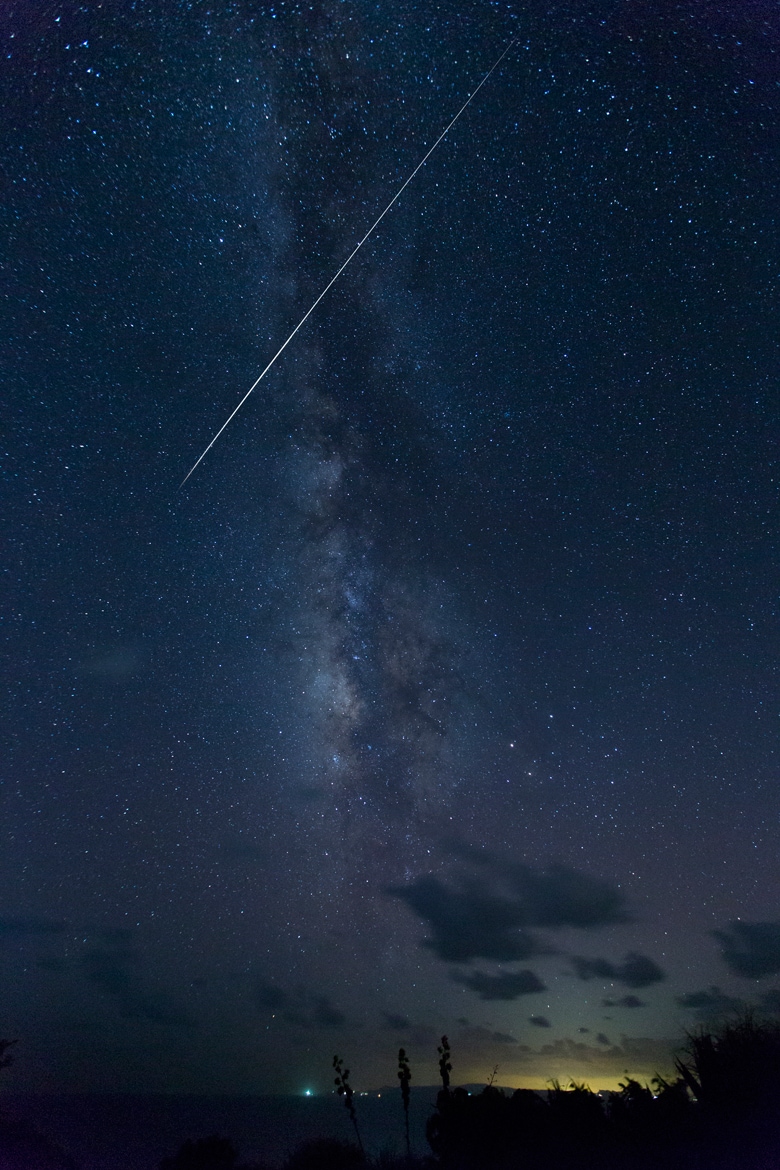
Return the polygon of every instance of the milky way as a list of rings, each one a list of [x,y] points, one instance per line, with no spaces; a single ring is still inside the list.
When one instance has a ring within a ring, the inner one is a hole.
[[[354,865],[398,864],[397,840],[406,841],[406,864],[418,859],[418,853],[451,794],[452,780],[448,749],[453,711],[459,689],[454,604],[446,586],[424,564],[415,516],[418,506],[408,481],[409,461],[417,460],[416,477],[424,480],[433,461],[419,419],[395,381],[374,361],[358,371],[358,392],[344,392],[343,362],[359,362],[359,352],[342,353],[339,335],[335,332],[319,348],[310,344],[296,362],[291,387],[300,414],[298,447],[290,459],[290,488],[299,512],[299,608],[300,724],[310,729],[301,779],[320,794],[323,812]],[[353,336],[378,333],[384,325],[382,309],[359,287],[346,298]]]

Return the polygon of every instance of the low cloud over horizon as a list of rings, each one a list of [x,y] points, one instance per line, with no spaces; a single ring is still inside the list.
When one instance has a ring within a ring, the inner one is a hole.
[[[721,957],[732,973],[750,979],[757,979],[780,972],[780,922],[774,921],[754,922],[737,920],[730,923],[728,927],[710,932],[721,943]]]
[[[632,921],[624,895],[615,883],[557,863],[540,870],[499,855],[460,844],[452,848],[458,859],[449,883],[432,874],[419,876],[406,885],[390,887],[387,893],[405,903],[427,926],[429,933],[420,943],[442,961],[462,964],[482,960],[503,965],[561,953],[548,934],[569,928],[589,933],[600,928],[627,925]],[[570,957],[575,971],[581,980],[597,979],[620,982],[634,990],[665,979],[665,974],[652,958],[630,951],[619,964],[605,958]],[[501,971],[496,973],[452,971],[449,977],[476,993],[483,1000],[511,1000],[545,990],[545,982],[533,971],[527,968],[520,971]]]

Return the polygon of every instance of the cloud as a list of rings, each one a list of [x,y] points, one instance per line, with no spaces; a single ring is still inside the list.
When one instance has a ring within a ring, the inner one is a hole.
[[[98,932],[98,937],[106,944],[122,946],[130,943],[134,937],[134,932],[127,928],[117,928],[105,929]]]
[[[311,1004],[308,997],[301,991],[291,994],[278,985],[270,984],[259,980],[255,988],[255,1002],[261,1010],[269,1011],[274,1016],[278,1015],[287,1023],[303,1027],[310,1027],[313,1021],[311,1014]]]
[[[104,648],[81,662],[76,668],[76,673],[83,676],[89,676],[100,679],[122,680],[138,672],[144,665],[144,655],[136,648],[129,646],[118,646],[109,648]]]
[[[438,1044],[440,1036],[440,1032],[431,1025],[415,1024],[412,1028],[408,1036],[410,1045],[426,1050],[429,1052]]]
[[[346,1015],[333,1005],[327,996],[313,994],[301,987],[288,991],[278,985],[259,979],[254,986],[254,1001],[260,1009],[279,1016],[287,1023],[306,1028],[314,1027],[323,1028],[340,1027],[346,1023]]]
[[[761,996],[759,1000],[759,1006],[761,1010],[771,1015],[780,1015],[780,989],[770,989]]]
[[[516,1045],[518,1042],[515,1037],[510,1034],[496,1031],[492,1033],[491,1038],[493,1042],[500,1044]]]
[[[627,995],[617,1000],[608,998],[602,1000],[603,1006],[608,1007],[640,1008],[647,1005],[635,995]]]
[[[113,951],[95,948],[86,951],[82,956],[82,962],[86,970],[87,977],[90,981],[109,993],[117,995],[125,991],[131,986],[132,980],[131,968],[138,958],[137,953],[129,950]]]
[[[312,1016],[314,1024],[320,1027],[342,1027],[346,1022],[346,1017],[344,1013],[332,1005],[328,997],[320,996],[315,999],[313,1014]]]
[[[665,973],[653,960],[636,952],[628,952],[622,964],[617,965],[603,958],[591,959],[572,955],[572,962],[579,979],[586,980],[596,978],[605,981],[616,981],[632,988],[640,988],[665,979]]]
[[[196,1022],[192,1016],[176,1007],[171,996],[163,991],[144,991],[136,989],[120,997],[120,1013],[124,1018],[151,1022],[178,1028],[188,1032],[196,1028]]]
[[[716,930],[711,932],[721,945],[721,955],[728,968],[734,973],[747,978],[757,979],[763,976],[780,972],[780,922],[750,922],[738,920],[733,922],[724,930]]]
[[[34,936],[47,936],[64,933],[67,928],[65,924],[59,921],[42,917],[30,916],[0,916],[0,940],[7,939],[16,939]]]
[[[467,847],[460,849],[460,857],[479,869],[478,875],[460,875],[450,887],[433,875],[422,876],[404,887],[391,887],[387,892],[406,903],[429,926],[430,934],[423,943],[446,962],[467,962],[479,958],[500,962],[521,961],[552,950],[528,931],[534,928],[557,929],[567,927],[586,929],[628,922],[623,896],[612,884],[560,865],[553,865],[543,872],[524,865],[508,863],[489,854],[478,854]]]
[[[504,896],[491,892],[480,883],[469,883],[468,887],[457,891],[450,890],[435,876],[425,876],[404,887],[392,887],[389,892],[403,901],[428,923],[432,935],[423,943],[447,962],[465,962],[478,957],[499,962],[523,960],[537,952],[537,943],[520,928],[526,920],[522,907]]]
[[[571,1079],[589,1082],[595,1087],[615,1087],[627,1072],[641,1080],[648,1080],[656,1074],[667,1076],[674,1071],[674,1053],[679,1044],[678,1038],[615,1037],[606,1032],[607,1044],[596,1039],[596,1030],[586,1035],[560,1036],[557,1030],[559,1021],[553,1019],[553,1028],[547,1029],[527,1024],[527,1013],[519,1017],[523,1033],[518,1044],[498,1046],[489,1027],[456,1028],[451,1036],[460,1083],[477,1083],[486,1070],[499,1062],[500,1068],[498,1083],[536,1083],[543,1085],[553,1077],[567,1085]]]
[[[482,1000],[513,1000],[523,995],[534,994],[545,990],[545,986],[537,976],[530,969],[518,972],[501,974],[493,976],[478,971],[471,974],[453,973],[451,977],[479,994]]]
[[[255,863],[265,863],[268,858],[268,850],[266,846],[249,841],[244,841],[240,839],[230,839],[222,842],[219,848],[223,858],[238,862]]]
[[[255,985],[254,996],[257,1007],[274,1012],[281,1011],[290,1004],[290,997],[281,987],[260,981]]]
[[[522,1056],[525,1075],[533,1072],[545,1078],[555,1077],[567,1080],[571,1078],[588,1081],[601,1076],[619,1081],[627,1073],[648,1079],[660,1072],[662,1076],[673,1071],[674,1040],[622,1036],[619,1043],[612,1043],[606,1034],[600,1033],[589,1043],[569,1037],[558,1039]]]
[[[721,991],[718,986],[713,985],[708,989],[689,993],[676,997],[676,1003],[684,1009],[694,1012],[699,1019],[705,1020],[740,1011],[746,1006],[743,1000],[729,995]]]
[[[394,1013],[382,1012],[385,1023],[385,1027],[398,1031],[405,1031],[410,1027],[411,1022],[407,1017]]]
[[[99,948],[94,948],[84,952],[82,959],[87,979],[101,989],[116,998],[120,1014],[123,1018],[151,1022],[190,1031],[196,1026],[194,1019],[187,1013],[177,1008],[171,996],[164,991],[144,988],[134,971],[139,957],[136,952],[129,949],[110,950]]]
[[[533,1015],[528,1018],[529,1023],[540,1028],[549,1028],[552,1026],[547,1017],[540,1015]]]
[[[458,1034],[456,1042],[458,1053],[462,1054],[467,1061],[479,1054],[480,1059],[486,1058],[495,1051],[495,1046],[500,1045],[506,1049],[506,1060],[511,1060],[528,1050],[527,1046],[520,1044],[512,1034],[497,1031],[485,1026],[472,1024],[466,1026]]]
[[[46,956],[42,956],[36,959],[36,964],[38,968],[52,974],[61,974],[67,969],[67,965],[64,959],[54,957]]]
[[[525,911],[529,925],[549,928],[576,927],[584,929],[626,923],[629,919],[621,892],[610,883],[562,865],[553,865],[543,872],[524,865],[509,865],[506,870],[511,885],[518,894]]]
[[[746,1000],[724,992],[715,984],[708,988],[676,997],[676,1003],[685,1010],[693,1012],[700,1021],[717,1020],[721,1016],[742,1013],[751,1006]],[[767,991],[759,996],[755,1005],[760,1013],[773,1016],[780,1015],[780,989],[774,988]]]

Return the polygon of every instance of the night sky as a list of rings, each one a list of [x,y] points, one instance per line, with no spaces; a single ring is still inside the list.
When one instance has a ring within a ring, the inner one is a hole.
[[[398,1045],[408,1048],[415,1084],[435,1082],[438,1037],[450,1036],[455,1080],[538,1085],[555,1076],[599,1084],[666,1071],[685,1030],[745,1001],[780,1012],[777,524],[780,14],[768,0],[550,2],[159,0],[10,0],[0,13],[4,462],[5,708],[0,861],[0,1035],[21,1038],[5,1085],[50,1090],[233,1092],[327,1090],[334,1051],[346,1057],[356,1089],[393,1083]],[[183,488],[185,473],[362,235],[513,37],[513,48]]]

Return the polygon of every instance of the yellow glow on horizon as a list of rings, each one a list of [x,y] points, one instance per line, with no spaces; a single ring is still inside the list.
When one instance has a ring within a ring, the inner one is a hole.
[[[506,1090],[524,1089],[549,1090],[555,1080],[565,1090],[573,1084],[583,1085],[595,1092],[606,1091],[619,1091],[621,1083],[629,1077],[649,1087],[654,1077],[660,1075],[666,1079],[675,1079],[676,1075],[670,1067],[654,1066],[634,1067],[626,1065],[598,1070],[592,1067],[579,1070],[574,1064],[557,1064],[546,1059],[543,1072],[530,1071],[523,1073],[508,1069],[503,1076],[500,1065],[495,1079],[496,1087]],[[453,1089],[458,1083],[479,1086],[487,1083],[484,1065],[478,1069],[468,1070],[452,1084]]]
[[[552,1073],[545,1077],[531,1075],[524,1077],[509,1076],[505,1079],[501,1078],[499,1069],[497,1080],[498,1086],[505,1089],[521,1089],[546,1090],[552,1088],[552,1081],[557,1081],[562,1089],[568,1089],[573,1082],[578,1086],[584,1085],[594,1092],[619,1090],[621,1081],[625,1082],[626,1077],[630,1076],[642,1083],[649,1083],[653,1074],[637,1071],[622,1072],[616,1075],[609,1075],[586,1073],[578,1074],[569,1070],[565,1073]]]

